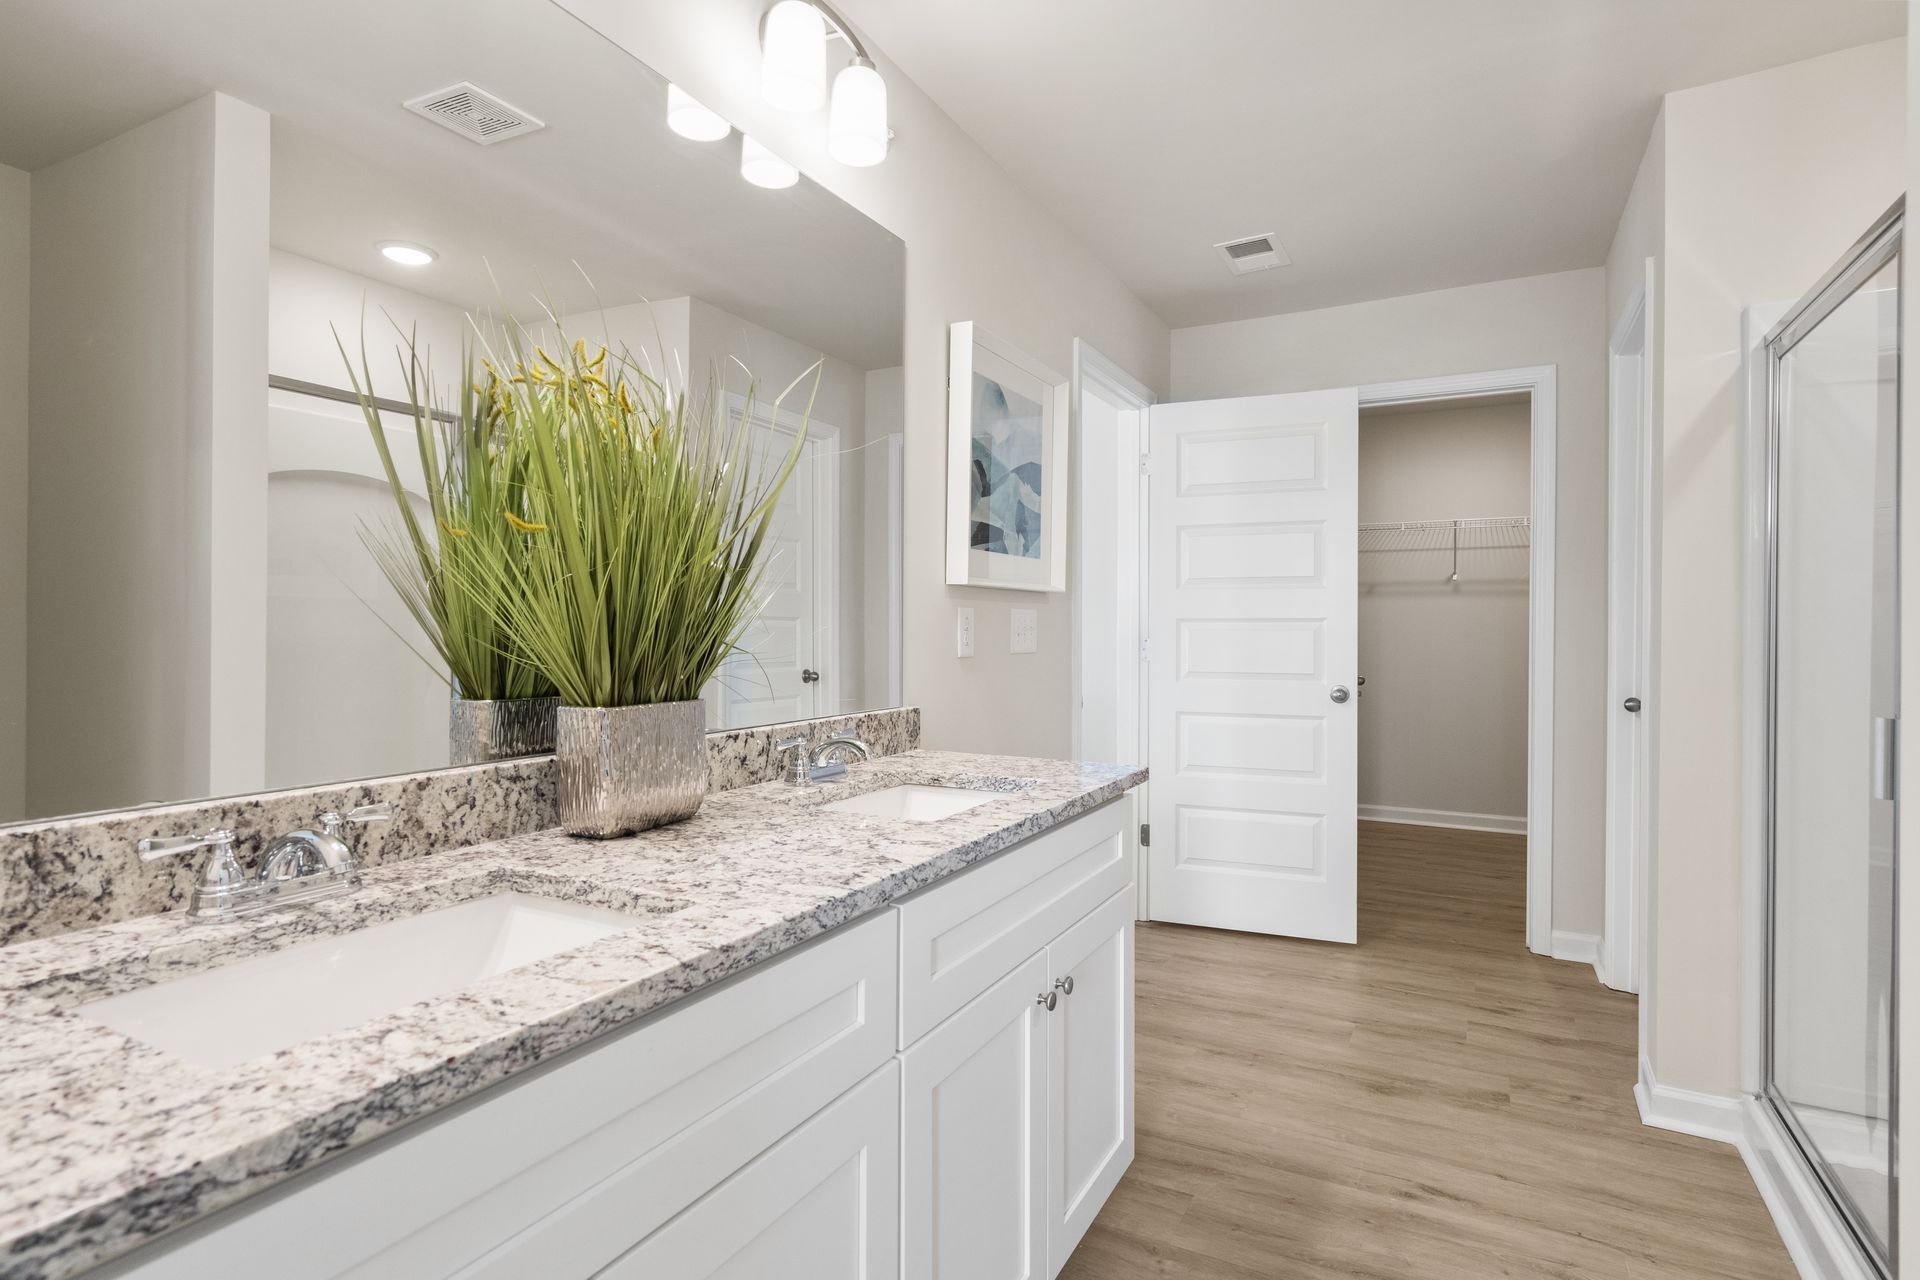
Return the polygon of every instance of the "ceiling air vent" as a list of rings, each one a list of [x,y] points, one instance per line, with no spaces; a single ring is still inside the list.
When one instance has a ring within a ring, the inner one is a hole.
[[[545,128],[543,122],[469,82],[463,82],[404,102],[406,108],[482,145],[490,145]]]
[[[1272,233],[1218,243],[1214,246],[1234,274],[1245,274],[1290,264],[1290,260]]]

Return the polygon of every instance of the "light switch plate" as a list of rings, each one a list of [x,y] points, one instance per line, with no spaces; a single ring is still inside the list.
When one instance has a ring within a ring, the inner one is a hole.
[[[957,658],[970,658],[974,656],[974,610],[970,607],[960,607],[957,611],[957,627],[956,640]]]
[[[1010,654],[1033,653],[1037,651],[1037,610],[1015,607],[1011,612]]]

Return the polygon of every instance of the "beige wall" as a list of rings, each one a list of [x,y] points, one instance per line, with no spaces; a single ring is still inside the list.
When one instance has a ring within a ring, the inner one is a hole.
[[[1726,1094],[1740,1090],[1745,933],[1742,910],[1741,717],[1741,315],[1748,304],[1792,301],[1805,293],[1903,189],[1903,42],[1894,40],[1668,95],[1657,140],[1664,155],[1658,428],[1661,537],[1656,634],[1656,766],[1648,1054],[1662,1084]]]
[[[1525,366],[1554,365],[1558,370],[1558,479],[1557,486],[1553,929],[1598,934],[1604,913],[1602,823],[1604,788],[1606,393],[1605,269],[1597,267],[1247,321],[1175,330],[1172,337],[1172,398],[1181,400],[1343,386]]]
[[[927,746],[1065,756],[1071,751],[1071,616],[1069,596],[949,588],[944,585],[945,440],[947,325],[971,319],[1064,375],[1070,371],[1072,339],[1082,335],[1144,382],[1163,390],[1167,381],[1167,329],[1082,243],[1041,208],[877,49],[889,88],[895,150],[883,165],[864,170],[847,169],[825,156],[825,114],[783,115],[759,100],[757,29],[764,7],[760,0],[711,0],[698,6],[662,0],[564,0],[565,6],[755,136],[904,240],[907,247],[905,379],[905,698],[923,707]],[[1039,610],[1039,651],[1026,656],[1006,652],[1011,607]],[[977,657],[954,657],[954,609],[962,604],[976,608]]]
[[[1519,819],[1526,815],[1527,739],[1528,552],[1523,540],[1502,538],[1500,547],[1462,551],[1458,558],[1458,581],[1448,580],[1456,563],[1447,537],[1426,534],[1382,540],[1361,536],[1358,667],[1367,680],[1359,706],[1359,803],[1363,806]],[[1459,408],[1365,412],[1360,415],[1358,508],[1361,523],[1528,515],[1530,503],[1530,413],[1524,401]]]
[[[27,535],[28,529],[28,394],[30,219],[30,179],[27,173],[0,164],[0,823],[25,815]]]
[[[29,370],[31,511],[28,540],[29,810],[49,814],[259,787],[264,694],[265,434],[260,427],[266,350],[268,125],[266,114],[224,95],[212,94],[85,152],[35,172],[32,183],[32,329]]]

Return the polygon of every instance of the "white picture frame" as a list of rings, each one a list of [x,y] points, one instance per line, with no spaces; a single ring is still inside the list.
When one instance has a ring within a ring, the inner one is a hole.
[[[1060,593],[1066,590],[1068,471],[1068,380],[967,320],[950,325],[946,579],[948,585]],[[992,533],[997,540],[1018,542],[1017,554],[975,545],[974,446],[976,430],[976,373],[1000,393],[998,403],[1038,405],[1040,424],[1038,463],[1041,477],[1036,547],[1031,526]]]

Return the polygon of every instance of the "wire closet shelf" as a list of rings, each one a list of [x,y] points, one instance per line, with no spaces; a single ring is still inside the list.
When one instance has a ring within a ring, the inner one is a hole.
[[[1363,554],[1426,552],[1451,553],[1452,566],[1448,581],[1459,581],[1459,557],[1462,552],[1493,551],[1528,547],[1530,540],[1530,516],[1506,516],[1417,521],[1362,523],[1358,525],[1358,550]]]

